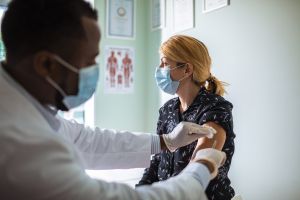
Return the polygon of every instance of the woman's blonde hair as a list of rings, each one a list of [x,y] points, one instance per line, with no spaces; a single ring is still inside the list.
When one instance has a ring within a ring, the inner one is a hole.
[[[193,76],[193,80],[197,85],[201,86],[205,86],[207,90],[214,93],[222,96],[225,92],[224,85],[225,87],[226,83],[222,82],[212,75],[210,71],[211,67],[211,59],[207,47],[200,41],[195,38],[189,36],[183,35],[176,35],[171,37],[161,45],[160,49],[160,53],[164,55],[165,57],[178,63],[191,63],[194,67]]]

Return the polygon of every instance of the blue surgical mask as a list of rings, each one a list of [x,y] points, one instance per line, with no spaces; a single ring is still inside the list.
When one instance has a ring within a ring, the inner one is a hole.
[[[157,67],[155,73],[155,77],[157,85],[160,89],[166,93],[173,95],[175,94],[178,89],[181,80],[182,80],[187,77],[184,77],[181,79],[177,81],[173,81],[171,78],[170,73],[171,70],[174,70],[182,66],[182,65],[171,69],[168,67],[160,68],[162,67]]]
[[[78,69],[74,67],[68,63],[58,56],[53,57],[61,64],[65,67],[74,72],[78,74],[79,74],[78,91],[79,92],[75,95],[67,95],[57,83],[53,81],[50,77],[46,77],[46,79],[63,97],[63,102],[65,106],[69,109],[75,108],[84,103],[93,95],[96,89],[97,84],[99,76],[99,65],[97,64],[91,65],[91,66],[80,69]]]

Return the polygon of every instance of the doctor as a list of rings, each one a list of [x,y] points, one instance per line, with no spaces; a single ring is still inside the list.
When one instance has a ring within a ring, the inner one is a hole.
[[[123,184],[111,183],[89,178],[85,173],[79,157],[70,141],[74,143],[84,141],[79,133],[73,140],[60,137],[64,132],[64,124],[54,116],[49,107],[64,110],[68,110],[85,102],[94,91],[98,76],[98,67],[95,62],[98,51],[98,44],[100,40],[100,33],[97,23],[97,13],[86,3],[82,0],[12,0],[4,16],[1,29],[6,52],[6,60],[0,67],[0,114],[0,199],[62,199],[102,199],[106,200],[111,199],[206,199],[204,191],[210,179],[214,177],[219,167],[224,161],[225,153],[212,149],[205,149],[198,152],[195,158],[180,175],[163,182],[139,188],[135,190]],[[159,139],[171,150],[190,142],[196,138],[211,134],[211,129],[195,127],[191,124],[185,123],[177,127],[170,137],[156,138],[152,139],[153,144],[159,144]],[[115,146],[115,151],[121,151],[128,143],[119,143],[125,146],[116,149],[118,139],[112,137],[122,135],[110,132],[108,137],[98,137],[99,141],[106,138],[105,142],[100,143],[107,147],[86,145],[81,147],[81,151],[93,151],[98,148],[104,153],[113,153],[114,149],[107,146]],[[136,145],[138,141],[151,140],[152,135],[144,134],[137,136],[133,133],[132,142]],[[190,137],[189,133],[196,133],[200,135]],[[103,150],[110,148],[110,152]],[[99,160],[106,161],[99,156]],[[121,159],[117,155],[115,159]],[[145,151],[149,152],[149,147]]]

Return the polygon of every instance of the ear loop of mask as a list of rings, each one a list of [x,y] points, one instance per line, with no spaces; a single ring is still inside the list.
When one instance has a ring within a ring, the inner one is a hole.
[[[171,71],[181,67],[185,65],[186,65],[186,63],[175,67],[171,69],[169,67],[170,71]]]
[[[189,77],[190,76],[192,75],[190,75],[185,77],[184,77],[177,81],[180,82],[185,79]]]
[[[58,56],[56,55],[54,55],[54,59],[59,62],[59,63],[73,72],[77,73],[78,74],[79,74],[79,70],[75,68],[65,61]],[[66,94],[59,85],[48,76],[47,75],[46,79],[50,84],[51,85],[64,97],[68,96]]]
[[[179,80],[177,81],[180,82],[185,79],[192,75],[193,74],[190,75],[185,77],[185,76]],[[180,65],[172,69],[172,70],[182,66],[187,65],[187,63]]]
[[[57,61],[62,65],[72,71],[78,74],[79,74],[79,69],[75,68],[71,65],[59,57],[60,56],[54,55],[55,60]]]
[[[47,75],[46,79],[49,83],[51,85],[64,97],[67,96],[66,94],[56,82],[48,76]]]

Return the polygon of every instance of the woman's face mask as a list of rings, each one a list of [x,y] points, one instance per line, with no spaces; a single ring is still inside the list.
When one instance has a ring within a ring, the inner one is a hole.
[[[185,79],[187,77],[184,77],[181,79],[177,81],[173,81],[171,78],[170,73],[171,71],[183,66],[187,64],[184,64],[171,69],[170,70],[170,66],[164,67],[165,68],[159,67],[157,67],[155,73],[155,77],[157,85],[160,89],[166,93],[173,95],[177,92],[179,85],[181,80]]]
[[[68,69],[78,74],[79,74],[78,89],[78,91],[77,95],[67,95],[60,86],[49,77],[46,77],[46,79],[63,97],[63,104],[69,109],[75,108],[84,103],[93,95],[96,89],[97,84],[99,76],[99,64],[95,64],[81,69],[78,69],[68,63],[58,56],[55,56],[55,59],[62,65]]]

